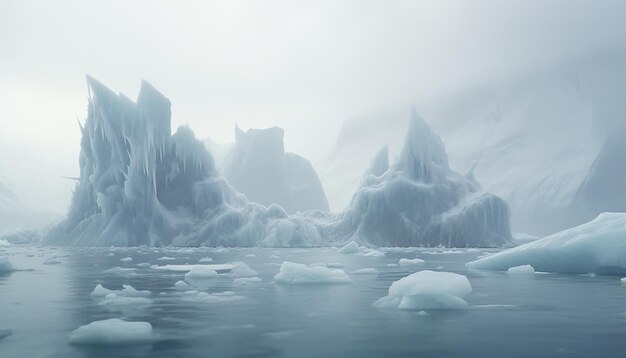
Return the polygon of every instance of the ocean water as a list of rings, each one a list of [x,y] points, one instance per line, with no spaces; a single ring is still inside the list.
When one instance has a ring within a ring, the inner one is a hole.
[[[383,258],[338,254],[334,248],[299,249],[164,249],[142,248],[114,249],[105,248],[73,249],[15,245],[0,249],[20,271],[0,275],[0,329],[8,329],[12,334],[0,339],[0,357],[375,357],[626,357],[626,288],[616,276],[537,274],[533,276],[512,277],[502,272],[467,271],[464,264],[484,254],[486,250],[444,249],[388,249]],[[425,315],[416,312],[374,308],[372,303],[385,295],[392,282],[422,269],[456,272],[467,276],[474,290],[464,298],[470,307],[456,311],[432,311]],[[203,257],[211,257],[215,264],[243,261],[257,272],[261,281],[240,285],[228,273],[212,279],[192,281],[193,289],[210,293],[230,291],[242,299],[222,302],[189,302],[182,299],[173,285],[184,278],[184,272],[163,271],[136,265],[195,264]],[[67,342],[71,332],[82,325],[109,318],[121,318],[131,321],[149,321],[157,338],[151,343],[126,346],[71,345]],[[311,264],[326,263],[341,267],[353,280],[353,284],[277,285],[272,281],[283,261]],[[98,283],[109,289],[120,289],[122,284],[129,284],[140,290],[151,290],[152,305],[112,307],[100,304],[101,300],[89,296]],[[424,266],[401,267],[396,264],[402,258],[420,258],[426,261]],[[136,268],[131,274],[117,275],[102,272],[113,267]],[[378,269],[379,275],[353,275],[354,270],[372,267]],[[61,263],[44,264],[51,256]],[[157,260],[165,256],[175,258],[168,261]],[[132,262],[119,261],[132,256]]]

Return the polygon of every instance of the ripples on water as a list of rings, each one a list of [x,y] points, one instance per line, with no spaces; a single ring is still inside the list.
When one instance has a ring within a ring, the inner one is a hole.
[[[226,357],[501,357],[626,357],[626,285],[621,285],[619,277],[548,274],[538,274],[528,277],[512,277],[500,272],[468,272],[463,265],[485,251],[414,249],[385,250],[384,258],[337,254],[332,248],[308,249],[162,249],[140,248],[118,249],[60,249],[29,246],[12,246],[3,250],[17,269],[31,269],[0,275],[0,329],[10,329],[13,333],[0,340],[0,357],[188,357],[203,356]],[[385,295],[392,282],[420,269],[449,271],[467,275],[474,291],[465,297],[470,306],[467,310],[430,312],[426,315],[405,311],[375,309],[371,303]],[[240,299],[217,302],[193,302],[182,300],[173,284],[184,277],[184,273],[155,270],[142,264],[195,264],[203,257],[211,257],[214,264],[242,261],[258,272],[259,282],[240,282],[227,275],[193,282],[191,288],[210,293],[231,292]],[[158,339],[150,344],[122,347],[100,346],[74,346],[67,343],[70,333],[81,325],[109,318],[151,322]],[[354,284],[334,285],[275,285],[273,279],[283,261],[340,264],[353,280]],[[121,289],[121,284],[129,284],[139,290],[151,290],[152,305],[104,306],[89,295],[98,283],[109,289]],[[400,258],[420,258],[426,260],[425,266],[403,267],[397,265]],[[356,275],[350,273],[361,268],[377,268],[379,275]],[[102,273],[112,267],[137,268],[135,272]],[[157,260],[165,256],[173,259]]]

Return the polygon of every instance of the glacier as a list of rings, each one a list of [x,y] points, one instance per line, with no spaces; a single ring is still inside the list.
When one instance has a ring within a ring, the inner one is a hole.
[[[530,265],[532,269],[543,272],[574,273],[626,274],[626,213],[602,213],[595,219],[585,224],[556,233],[535,241],[496,253],[469,263],[467,267],[472,269],[493,270],[505,271],[519,266]]]
[[[284,130],[279,127],[260,129],[252,128],[245,131],[236,126],[235,131],[235,143],[224,159],[223,170],[223,175],[236,190],[243,194],[251,201],[267,206],[277,204],[288,213],[292,214],[298,211],[317,210],[329,211],[329,206],[324,190],[317,174],[310,162],[304,158],[294,153],[285,152],[284,145]]]
[[[66,217],[45,234],[45,244],[99,246],[221,246],[312,247],[352,241],[377,246],[426,246],[487,247],[507,245],[511,240],[508,206],[501,198],[483,191],[471,172],[463,176],[451,170],[442,140],[414,110],[401,157],[390,166],[386,147],[381,149],[364,175],[350,205],[341,213],[313,210],[291,214],[277,204],[266,206],[250,200],[232,186],[216,167],[213,157],[188,126],[181,126],[172,134],[170,101],[147,82],[143,81],[136,102],[123,95],[115,93],[93,78],[87,76],[89,95],[88,114],[84,124],[78,123],[82,136],[79,160],[80,173]],[[278,154],[284,154],[281,129],[239,131],[237,146],[245,149],[240,167],[250,171],[258,165],[280,166],[280,155],[270,156],[273,160],[257,158],[249,151],[260,152],[252,142],[267,143]],[[307,166],[299,168],[312,179],[314,172],[307,161]]]

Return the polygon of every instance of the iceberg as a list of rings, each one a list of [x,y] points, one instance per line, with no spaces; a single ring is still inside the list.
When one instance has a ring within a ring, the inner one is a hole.
[[[405,246],[488,247],[507,245],[512,239],[509,223],[509,208],[501,198],[483,191],[471,174],[461,175],[451,170],[448,165],[448,159],[442,140],[413,109],[409,127],[399,160],[391,166],[385,169],[379,154],[371,168],[365,175],[359,187],[335,228],[335,234],[349,236],[379,246]]]
[[[473,290],[466,276],[449,272],[440,272],[424,270],[412,274],[392,283],[388,291],[388,296],[381,298],[374,303],[374,306],[382,308],[395,308],[405,310],[439,310],[462,309],[467,308],[467,302],[462,298]]]
[[[486,270],[496,270],[505,271],[512,267],[524,265],[531,265],[535,270],[544,272],[575,273],[622,274],[626,273],[626,213],[602,213],[595,219],[585,224],[550,235],[541,239],[487,256],[467,264],[468,268]]]
[[[122,345],[143,344],[152,342],[155,338],[152,329],[152,325],[148,322],[131,322],[118,319],[106,319],[108,320],[95,321],[80,327],[73,331],[70,336],[69,343],[77,345]]]
[[[283,143],[284,133],[282,128],[276,127],[261,129],[250,129],[244,132],[237,126],[235,132],[235,144],[226,158],[223,173],[228,182],[238,191],[244,194],[249,200],[267,206],[276,204],[282,208],[288,213],[294,213],[298,211],[317,210],[329,211],[329,206],[322,185],[317,174],[309,161],[297,154],[285,152]]]
[[[327,267],[321,266],[310,267],[303,264],[294,263],[286,261],[282,263],[278,274],[274,276],[275,282],[279,284],[299,285],[300,284],[341,284],[352,283],[352,281],[344,271],[339,269],[332,269]]]

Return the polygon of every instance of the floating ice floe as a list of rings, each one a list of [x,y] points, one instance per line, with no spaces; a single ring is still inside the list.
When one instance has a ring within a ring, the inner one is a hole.
[[[70,344],[83,345],[126,345],[150,343],[155,339],[152,329],[152,325],[148,322],[130,322],[115,318],[99,321],[95,321],[80,327],[71,333],[69,340]]]
[[[200,265],[198,265],[191,268],[190,271],[185,274],[185,278],[186,280],[191,279],[203,279],[214,278],[218,277],[218,273],[214,270],[209,267]]]
[[[337,250],[338,253],[345,254],[353,254],[370,257],[381,257],[386,255],[383,252],[372,249],[365,246],[360,246],[356,241],[351,241],[341,248]]]
[[[239,301],[244,299],[247,297],[238,295],[231,291],[227,291],[219,293],[214,293],[212,294],[205,292],[194,290],[189,290],[187,291],[177,292],[171,295],[179,297],[183,301],[189,302],[204,303],[223,303],[228,302]]]
[[[398,263],[401,266],[420,266],[425,264],[425,261],[421,259],[417,258],[411,259],[401,258]]]
[[[139,267],[149,267],[151,266],[150,263],[144,262],[145,263],[140,263],[135,266]]]
[[[363,268],[352,272],[352,274],[361,275],[374,275],[379,273],[377,269],[373,268]]]
[[[199,259],[198,263],[206,263],[213,262],[213,259],[209,257],[206,257]]]
[[[135,268],[130,268],[114,267],[103,271],[104,274],[108,274],[113,275],[128,277],[137,276],[137,269]]]
[[[332,269],[325,267],[310,267],[303,264],[288,262],[283,262],[278,273],[274,278],[275,282],[281,284],[337,284],[352,283],[352,281],[344,271],[339,269]]]
[[[7,247],[11,246],[11,243],[6,240],[2,239],[0,239],[0,247]]]
[[[233,279],[233,283],[236,285],[250,285],[250,284],[262,282],[262,280],[258,277],[241,277]]]
[[[504,271],[512,267],[523,265],[531,265],[535,270],[544,272],[577,273],[622,274],[626,273],[626,213],[603,213],[593,220],[582,225],[553,234],[541,239],[487,256],[467,264],[467,268]]]
[[[175,288],[180,289],[188,289],[190,287],[189,284],[184,281],[180,280],[174,284],[174,286]]]
[[[127,297],[146,297],[151,295],[151,292],[147,290],[137,290],[130,285],[123,285],[121,290],[112,290],[105,288],[100,284],[98,284],[91,293],[91,297],[103,297],[107,295],[112,293]]]
[[[535,271],[533,267],[530,265],[522,265],[520,266],[512,267],[507,270],[507,274],[512,275],[526,276],[530,275],[534,275]]]
[[[125,257],[119,260],[122,262],[132,262],[133,260],[133,258],[131,257]]]
[[[173,261],[177,259],[173,257],[164,256],[159,258],[158,257],[157,261]]]
[[[473,291],[471,285],[466,277],[455,273],[425,270],[414,273],[395,282],[390,287],[387,296],[376,301],[374,305],[381,308],[395,308],[405,310],[438,310],[461,309],[467,307],[467,302],[463,299],[465,295]]]
[[[620,281],[622,284],[626,284],[626,277],[622,278],[621,277]]]

